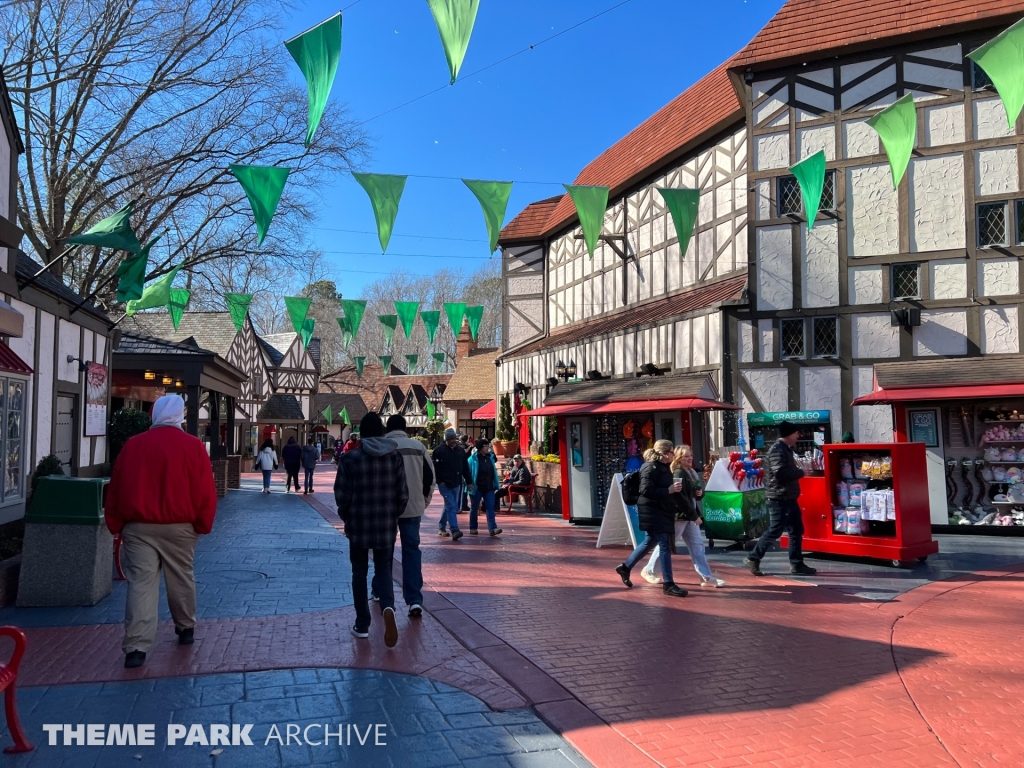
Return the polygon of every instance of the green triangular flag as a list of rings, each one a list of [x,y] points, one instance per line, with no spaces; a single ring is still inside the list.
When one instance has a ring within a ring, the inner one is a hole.
[[[408,373],[414,373],[416,369],[418,361],[418,354],[406,354],[405,357],[409,368]]]
[[[329,404],[322,412],[321,410],[321,414],[325,419],[328,425],[332,423],[332,412],[331,407]]]
[[[484,306],[471,306],[466,308],[466,317],[468,321],[470,333],[473,341],[477,341],[478,332],[484,311]]]
[[[440,373],[444,366],[445,360],[445,353],[441,352],[436,352],[432,353],[435,364],[435,372]]]
[[[170,292],[168,307],[173,326],[176,332],[180,324],[180,321],[187,307],[190,296],[190,291],[186,289],[176,289],[172,288]]]
[[[253,294],[225,293],[224,296],[228,309],[237,332],[241,332],[244,326],[245,321],[253,296]]]
[[[795,176],[801,190],[805,215],[807,219],[808,230],[813,229],[813,225],[819,210],[825,179],[826,162],[824,150],[819,151],[790,168],[790,172]]]
[[[390,239],[407,177],[395,175],[352,173],[356,180],[364,189],[370,198],[374,213],[378,231],[379,240],[383,252],[385,252]]]
[[[916,109],[912,94],[907,94],[888,107],[867,120],[868,125],[872,127],[879,136],[888,156],[894,188],[898,186],[908,166],[916,140],[917,120]]]
[[[110,216],[105,218],[84,232],[69,238],[64,242],[71,244],[90,245],[118,250],[123,250],[135,254],[140,254],[143,248],[134,233],[130,225],[130,217],[136,201],[131,201]]]
[[[342,340],[343,348],[347,349],[353,339],[350,322],[347,317],[337,317],[336,319],[342,331]]]
[[[303,297],[284,297],[284,301],[286,309],[296,334],[301,334],[303,327],[303,323],[306,318],[312,299]]]
[[[591,259],[593,258],[595,248],[602,230],[608,201],[609,188],[604,186],[563,185],[573,201],[578,214],[585,242]]]
[[[183,265],[178,265],[168,273],[146,287],[140,299],[129,301],[126,307],[126,313],[129,317],[139,310],[166,306],[170,300],[170,293],[173,280]]]
[[[508,202],[512,187],[512,182],[473,180],[463,179],[464,184],[471,190],[478,200],[483,210],[487,226],[489,239],[489,252],[493,253],[497,247],[497,243],[506,212]]]
[[[138,255],[129,257],[123,260],[116,270],[115,275],[120,278],[117,287],[117,301],[122,302],[141,299],[143,293],[150,249],[161,237],[157,236],[146,245]]]
[[[387,376],[390,375],[390,371],[392,356],[390,355],[385,355],[381,356],[377,356],[382,366],[383,375]]]
[[[440,34],[451,76],[450,84],[454,84],[466,53],[473,29],[480,0],[427,0]]]
[[[420,315],[425,328],[429,344],[433,344],[440,321],[440,311],[422,311]]]
[[[398,317],[401,322],[406,338],[411,338],[411,336],[420,302],[396,302],[394,304]]]
[[[427,416],[429,420],[434,420],[436,411],[434,403],[428,400],[426,406],[426,410]]]
[[[700,189],[676,189],[658,188],[669,210],[674,223],[680,250],[680,255],[685,256],[697,218],[699,205]]]
[[[308,345],[313,333],[315,325],[315,319],[311,317],[307,317],[303,322],[299,334],[302,340],[304,348],[308,348]]]
[[[367,302],[366,300],[342,300],[341,304],[344,315],[349,323],[351,333],[354,338],[357,335],[365,309]]]
[[[379,315],[378,318],[381,323],[384,327],[384,333],[387,345],[391,346],[395,330],[397,326],[397,315]]]
[[[351,422],[349,414],[347,410],[347,407],[343,407],[343,408],[339,415],[342,419],[345,425],[351,426]]]
[[[443,306],[454,336],[457,337],[461,331],[462,324],[466,309],[466,304],[459,302],[457,303],[445,303]]]
[[[361,378],[363,371],[365,363],[365,356],[355,356],[354,359],[355,366],[358,378]]]
[[[1024,19],[1022,19],[968,55],[989,77],[1002,101],[1007,115],[1008,123],[1011,132],[1024,104]]]
[[[308,94],[308,119],[305,146],[309,147],[323,115],[339,64],[342,42],[342,21],[341,12],[296,37],[286,41],[285,45],[305,77]]]
[[[274,167],[238,165],[233,164],[229,166],[231,172],[242,186],[251,205],[258,234],[258,244],[262,245],[279,202],[291,169]]]

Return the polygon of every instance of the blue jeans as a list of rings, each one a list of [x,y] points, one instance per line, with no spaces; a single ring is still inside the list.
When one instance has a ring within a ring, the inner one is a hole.
[[[653,534],[648,532],[645,540],[637,546],[634,551],[625,562],[626,568],[631,569],[657,545],[660,549],[660,558],[664,584],[673,583],[671,561],[671,534],[662,532]]]
[[[469,527],[471,531],[477,530],[479,508],[482,500],[486,516],[489,531],[494,531],[497,527],[495,516],[495,490],[482,492],[476,491],[470,497]]]
[[[677,521],[675,525],[675,539],[684,539],[696,571],[704,579],[710,579],[714,578],[706,557],[704,542],[698,524],[693,521]],[[653,574],[660,558],[661,546],[654,548],[649,561],[644,570],[649,573]]]
[[[313,490],[313,479],[315,468],[304,468],[304,490],[312,492]]]
[[[783,532],[788,530],[789,534],[788,545],[788,553],[791,566],[796,566],[803,563],[802,547],[802,538],[804,531],[801,512],[796,500],[782,500],[768,499],[770,518],[769,527],[764,532],[749,555],[749,559],[758,562],[763,558],[769,546],[779,538]]]
[[[407,518],[399,518],[398,527],[401,541],[402,563],[402,582],[403,598],[408,606],[417,605],[422,605],[423,600],[422,591],[423,584],[422,569],[422,555],[420,549],[420,523],[422,518],[418,516]]]
[[[367,577],[369,566],[369,556],[370,550],[350,544],[350,560],[352,567],[352,586],[356,618],[355,627],[360,631],[366,631],[371,623],[371,615],[368,603]],[[392,578],[392,567],[394,546],[385,549],[373,550],[374,573],[372,580],[373,593],[378,598],[381,611],[389,607],[394,609],[394,594]]]
[[[263,480],[263,487],[265,490],[270,488],[272,474],[272,470],[262,470]]]
[[[453,532],[459,530],[457,519],[457,513],[460,509],[462,492],[462,486],[451,487],[441,483],[438,483],[437,487],[444,501],[444,505],[439,522],[439,529],[444,531],[449,524]]]

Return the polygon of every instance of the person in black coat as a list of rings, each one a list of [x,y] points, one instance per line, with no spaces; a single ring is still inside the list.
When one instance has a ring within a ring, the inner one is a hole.
[[[631,587],[630,573],[633,566],[656,546],[660,548],[661,566],[664,580],[663,591],[667,596],[684,597],[688,594],[672,581],[671,556],[676,516],[679,509],[675,496],[681,492],[681,484],[674,481],[669,465],[674,458],[674,444],[668,440],[658,440],[653,447],[644,454],[645,463],[640,470],[640,497],[638,501],[639,523],[640,529],[648,534],[644,541],[639,544],[627,560],[615,568],[626,587]]]
[[[290,493],[292,480],[294,479],[295,492],[299,492],[299,481],[298,476],[301,465],[301,448],[294,437],[289,437],[286,445],[282,450],[282,458],[286,472],[286,492]]]

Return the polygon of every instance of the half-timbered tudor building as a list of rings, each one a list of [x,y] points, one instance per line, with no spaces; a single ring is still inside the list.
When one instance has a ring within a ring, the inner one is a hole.
[[[257,336],[270,380],[271,395],[256,414],[261,440],[276,434],[276,443],[283,444],[293,435],[300,443],[304,443],[309,434],[312,423],[314,398],[318,387],[320,371],[319,354],[320,339],[311,339],[308,347],[304,347],[301,338],[293,333]]]

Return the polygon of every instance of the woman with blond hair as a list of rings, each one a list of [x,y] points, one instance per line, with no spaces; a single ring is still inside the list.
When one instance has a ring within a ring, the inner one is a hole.
[[[674,480],[682,483],[682,489],[677,498],[679,507],[676,517],[674,533],[676,540],[682,538],[685,542],[695,568],[701,579],[702,586],[711,587],[724,587],[727,583],[713,575],[706,557],[703,539],[699,527],[702,521],[696,502],[703,496],[699,474],[693,469],[693,452],[689,445],[676,446],[670,467],[673,473]],[[655,548],[649,561],[642,572],[643,578],[652,583],[662,583],[662,579],[654,574],[660,552],[660,546]]]
[[[627,560],[615,568],[626,587],[631,587],[630,572],[633,566],[656,546],[660,547],[661,568],[664,575],[663,591],[666,596],[685,597],[688,593],[672,582],[671,554],[677,508],[675,497],[682,491],[682,484],[675,482],[668,464],[674,459],[673,445],[670,440],[658,440],[644,455],[645,461],[640,470],[640,494],[638,505],[640,530],[648,532],[645,540],[639,544]]]

